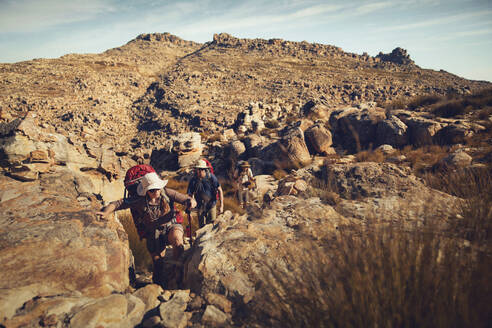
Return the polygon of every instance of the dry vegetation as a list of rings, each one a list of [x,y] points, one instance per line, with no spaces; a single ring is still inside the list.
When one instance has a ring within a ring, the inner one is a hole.
[[[399,98],[390,102],[391,103],[381,104],[386,110],[390,111],[396,109],[404,109],[413,110],[420,109],[431,112],[437,116],[448,118],[462,116],[468,113],[483,113],[482,116],[489,114],[492,110],[492,89],[484,89],[473,94],[462,96],[450,94],[446,96],[435,95],[433,94],[415,97],[410,99],[404,98]]]
[[[248,309],[258,315],[258,326],[291,327],[486,327],[489,323],[492,300],[492,284],[489,276],[492,265],[492,256],[490,240],[492,221],[492,181],[490,172],[484,171],[462,176],[454,176],[442,182],[442,186],[466,199],[462,207],[461,217],[447,229],[434,225],[438,218],[424,217],[424,224],[409,231],[395,223],[384,226],[378,223],[379,217],[363,226],[343,227],[332,240],[326,240],[322,248],[308,240],[303,249],[288,249],[281,260],[275,259],[265,264],[266,270],[258,277],[261,283],[257,285],[257,297]]]

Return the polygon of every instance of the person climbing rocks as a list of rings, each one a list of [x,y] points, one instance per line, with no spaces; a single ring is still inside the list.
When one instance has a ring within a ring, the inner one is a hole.
[[[173,249],[173,256],[175,260],[179,259],[184,250],[183,239],[183,229],[182,225],[176,222],[176,217],[174,209],[170,204],[175,201],[190,208],[196,207],[196,202],[193,198],[166,187],[168,180],[162,180],[155,171],[144,175],[141,180],[137,188],[137,198],[131,202],[126,202],[122,199],[114,201],[95,214],[107,219],[112,212],[131,208],[132,214],[137,216],[136,221],[143,224],[144,231],[143,235],[146,240],[146,245],[154,263],[153,278],[154,283],[163,284],[162,279],[160,277],[160,271],[162,267],[162,260],[165,254],[166,245],[171,245]]]
[[[244,209],[249,202],[250,194],[250,190],[256,188],[256,183],[251,170],[250,165],[247,161],[243,161],[239,163],[239,167],[235,174],[235,178],[237,185],[237,193],[238,199],[240,206]]]
[[[194,168],[194,176],[190,181],[188,186],[187,193],[196,200],[198,212],[198,222],[200,228],[209,223],[214,222],[217,216],[217,201],[220,201],[219,213],[223,213],[223,192],[218,180],[214,174],[210,172],[210,170],[205,160],[200,159]]]

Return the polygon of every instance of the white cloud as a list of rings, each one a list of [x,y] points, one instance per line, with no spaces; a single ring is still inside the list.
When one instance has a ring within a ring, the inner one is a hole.
[[[372,3],[366,4],[356,8],[355,10],[355,14],[360,15],[364,15],[372,13],[376,11],[378,11],[394,6],[394,3],[390,2],[375,2],[377,3]]]
[[[485,11],[466,13],[459,14],[432,19],[427,20],[409,24],[399,25],[394,25],[381,28],[376,30],[379,32],[386,31],[405,30],[421,28],[437,25],[440,25],[452,23],[468,19],[472,19],[492,14],[492,10]]]
[[[0,2],[0,30],[2,33],[29,32],[35,32],[50,27],[62,24],[85,21],[96,17],[102,13],[106,13],[116,10],[108,1],[100,0],[69,1],[61,0],[46,0],[42,1],[36,0],[17,0],[15,1],[4,1]]]
[[[334,12],[343,8],[341,5],[337,5],[321,4],[323,5],[318,5],[299,10],[293,13],[281,15],[277,16],[277,20],[283,21],[283,20],[299,18],[303,18],[320,15],[325,14],[330,12]]]
[[[459,32],[455,34],[458,37],[474,36],[478,36],[490,34],[492,33],[492,29],[483,29],[479,30],[475,30]]]

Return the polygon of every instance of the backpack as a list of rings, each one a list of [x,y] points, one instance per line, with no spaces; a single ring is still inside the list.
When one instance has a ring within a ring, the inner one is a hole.
[[[127,170],[124,181],[125,191],[124,198],[126,202],[131,198],[138,196],[137,192],[137,188],[140,183],[141,178],[148,173],[155,172],[154,168],[152,166],[145,164],[141,164],[132,167]]]
[[[154,168],[152,166],[145,164],[141,164],[132,167],[127,170],[124,181],[125,190],[124,197],[124,202],[131,202],[137,200],[139,196],[137,192],[137,188],[140,183],[141,178],[148,173],[155,172]],[[183,216],[181,211],[177,210],[175,206],[174,201],[171,200],[162,192],[163,199],[168,203],[177,223],[183,224]],[[136,217],[133,210],[130,210],[136,228],[141,240],[144,236],[145,232],[145,226],[143,226],[141,222],[137,222]]]
[[[214,174],[214,170],[212,164],[207,159],[203,158],[202,159],[204,160],[208,167],[210,172],[213,174]]]

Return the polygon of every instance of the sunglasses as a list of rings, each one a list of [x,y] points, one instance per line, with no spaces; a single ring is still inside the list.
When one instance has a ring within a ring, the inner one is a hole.
[[[160,191],[160,189],[150,189],[149,192],[154,193],[158,191]]]

